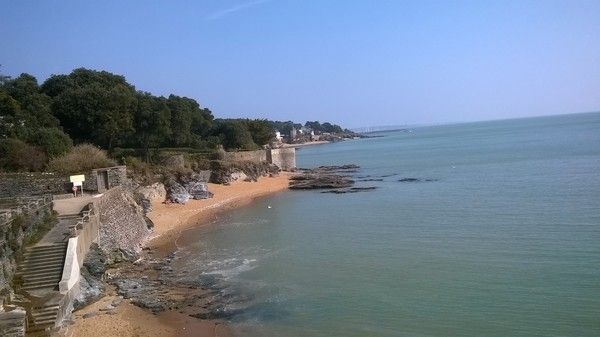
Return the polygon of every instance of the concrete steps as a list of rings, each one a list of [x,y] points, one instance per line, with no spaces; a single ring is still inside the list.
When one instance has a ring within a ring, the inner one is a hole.
[[[23,283],[21,288],[26,291],[36,291],[37,293],[45,291],[52,292],[58,290],[58,284],[61,279],[67,245],[66,241],[61,243],[46,244],[27,248],[23,260],[19,265],[16,273],[22,277]]]
[[[56,319],[57,319],[59,306],[57,305],[47,305],[49,306],[36,307],[32,308],[31,313],[32,318],[29,322],[27,331],[28,333],[40,331],[55,327]]]

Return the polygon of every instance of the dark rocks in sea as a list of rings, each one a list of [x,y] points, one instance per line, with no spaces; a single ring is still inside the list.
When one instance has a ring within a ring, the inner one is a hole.
[[[367,178],[365,179],[360,179],[357,181],[364,182],[381,182],[385,180],[382,178]]]
[[[314,169],[300,169],[299,171],[301,174],[290,177],[290,184],[289,188],[293,190],[326,189],[335,189],[348,188],[354,185],[355,181],[349,176],[342,173],[352,173],[359,169],[359,166],[352,164],[346,164],[348,165],[336,166],[321,166]]]
[[[345,188],[350,187],[354,184],[354,180],[350,179],[350,178],[332,174],[322,175],[324,174],[306,174],[308,175],[296,176],[290,178],[290,184],[289,188],[293,190],[325,189],[338,188]]]
[[[344,172],[348,173],[353,172],[357,172],[360,167],[360,166],[353,164],[344,164],[346,165],[336,166],[320,166],[314,169],[313,170],[313,171],[320,172]]]
[[[377,189],[377,187],[373,186],[369,186],[371,187],[355,187],[344,189],[336,189],[325,191],[320,192],[322,193],[345,194],[350,193],[354,193],[370,191]]]
[[[426,178],[404,178],[397,180],[400,182],[431,182],[438,181],[438,179]]]

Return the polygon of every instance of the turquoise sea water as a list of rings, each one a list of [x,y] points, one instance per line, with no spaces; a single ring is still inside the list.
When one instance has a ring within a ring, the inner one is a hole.
[[[378,186],[376,191],[343,195],[323,194],[316,191],[290,191],[257,201],[251,206],[231,212],[212,226],[188,231],[180,241],[179,267],[193,271],[191,277],[209,278],[229,301],[233,328],[242,336],[600,336],[600,114],[596,113],[416,128],[411,132],[387,132],[381,137],[305,148],[298,152],[299,167],[352,163],[362,166],[357,176],[384,177],[382,182],[360,182],[359,186]],[[433,180],[409,183],[397,181],[409,177]]]

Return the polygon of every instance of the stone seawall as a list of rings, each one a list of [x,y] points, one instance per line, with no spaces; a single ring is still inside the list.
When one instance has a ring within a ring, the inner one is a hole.
[[[277,165],[281,170],[288,171],[296,168],[296,153],[295,148],[281,148],[277,149],[273,149],[250,151],[228,152],[221,152],[222,159],[226,161],[239,161],[237,162],[246,161],[256,163],[267,163]]]
[[[143,242],[147,239],[150,233],[141,207],[137,205],[132,195],[122,187],[115,187],[104,194],[97,203],[101,223],[100,228],[98,242],[100,249],[106,253],[111,254],[117,251],[134,253],[139,251]]]
[[[52,201],[50,196],[36,198],[29,198],[26,202],[22,200],[23,204],[15,205],[7,210],[9,215],[0,222],[0,301],[2,292],[11,288],[11,281],[14,275],[16,268],[16,261],[23,251],[24,246],[28,241],[39,229],[42,224],[53,220]]]
[[[248,161],[258,163],[267,161],[267,155],[266,150],[257,150],[255,151],[249,151],[227,152],[221,152],[222,159],[229,161]]]

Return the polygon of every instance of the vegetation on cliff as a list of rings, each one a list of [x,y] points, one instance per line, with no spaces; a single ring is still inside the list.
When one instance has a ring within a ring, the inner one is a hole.
[[[108,151],[113,158],[122,162],[129,156],[139,157],[148,163],[156,153],[155,149],[176,149],[181,152],[212,153],[220,146],[230,150],[252,150],[260,148],[274,140],[276,130],[287,135],[293,128],[300,129],[302,125],[290,121],[281,122],[258,119],[215,119],[211,110],[200,105],[196,100],[171,94],[167,97],[153,95],[147,92],[139,91],[122,76],[108,72],[78,68],[69,74],[53,75],[40,85],[35,77],[25,73],[15,78],[0,75],[0,171],[35,171],[58,168],[65,172],[64,155],[72,149],[74,144],[92,144]],[[316,132],[343,132],[342,128],[336,125],[309,121],[304,126]]]

